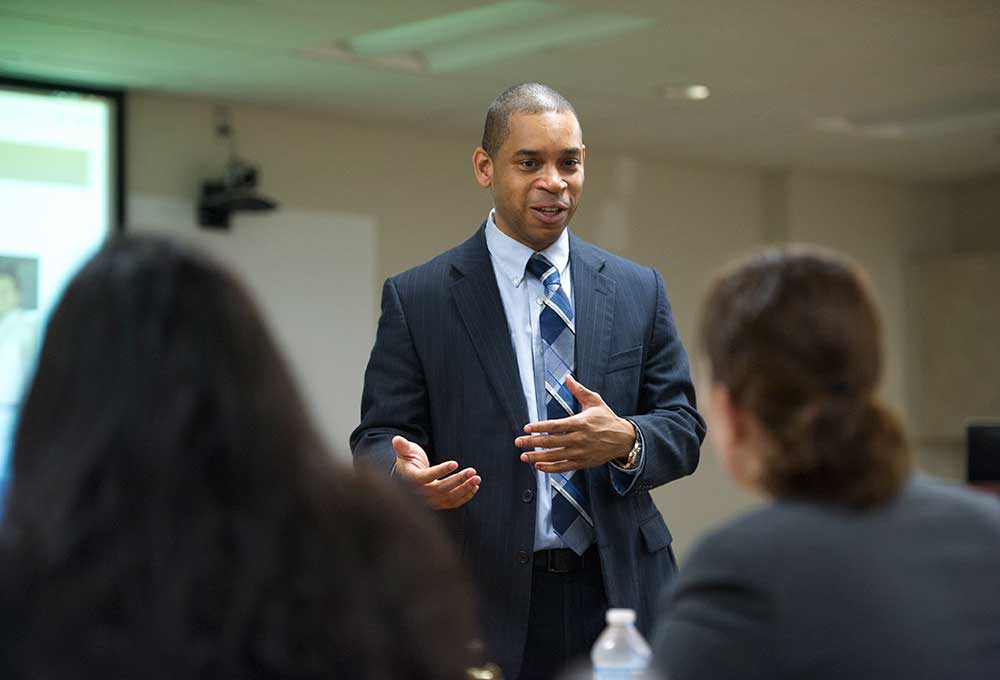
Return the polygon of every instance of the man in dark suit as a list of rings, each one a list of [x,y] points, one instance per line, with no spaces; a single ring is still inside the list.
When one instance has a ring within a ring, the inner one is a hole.
[[[706,426],[697,412],[685,353],[672,318],[663,281],[658,272],[607,253],[575,237],[566,229],[583,193],[585,149],[574,107],[550,87],[531,83],[512,87],[497,97],[488,111],[482,145],[472,156],[477,183],[492,191],[495,207],[479,230],[463,244],[385,282],[378,333],[365,378],[361,423],[350,439],[356,463],[376,465],[413,484],[439,513],[471,570],[481,593],[481,615],[489,654],[499,662],[509,679],[551,678],[566,661],[586,654],[602,628],[607,606],[635,608],[641,629],[649,626],[658,591],[676,569],[669,532],[648,491],[694,471]]]

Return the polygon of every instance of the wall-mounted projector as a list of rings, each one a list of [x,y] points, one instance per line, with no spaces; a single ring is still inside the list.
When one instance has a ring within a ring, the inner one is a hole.
[[[257,169],[233,157],[228,165],[225,176],[221,179],[204,181],[198,207],[199,226],[206,228],[226,230],[230,228],[230,218],[232,213],[250,211],[270,211],[279,207],[275,201],[262,195],[257,192]]]

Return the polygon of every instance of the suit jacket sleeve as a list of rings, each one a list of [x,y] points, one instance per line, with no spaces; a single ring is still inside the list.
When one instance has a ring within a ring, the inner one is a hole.
[[[639,491],[646,491],[692,473],[698,465],[700,445],[705,435],[705,423],[697,411],[694,390],[690,377],[688,359],[673,319],[663,280],[656,270],[647,270],[653,273],[656,292],[655,317],[648,343],[648,350],[643,367],[637,415],[627,415],[641,430],[643,442],[642,466],[637,475],[630,475],[612,470],[612,486],[621,495]]]
[[[365,374],[361,408],[361,423],[352,434],[350,443],[356,465],[370,464],[390,472],[394,465],[396,457],[390,442],[394,436],[401,435],[428,450],[431,445],[429,438],[429,412],[427,390],[423,369],[413,343],[402,302],[393,279],[388,279],[383,286],[380,318],[374,345]]]
[[[768,585],[775,577],[773,573],[767,573],[754,563],[753,553],[755,546],[728,532],[710,537],[695,549],[681,570],[678,580],[662,595],[656,624],[651,638],[655,661],[665,676],[673,680],[696,680],[701,678],[761,680],[781,677],[776,664],[775,631],[775,599]]]

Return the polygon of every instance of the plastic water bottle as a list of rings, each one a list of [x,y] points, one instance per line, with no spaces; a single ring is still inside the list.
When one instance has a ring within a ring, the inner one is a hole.
[[[594,680],[632,680],[648,677],[651,660],[651,651],[649,645],[635,627],[635,611],[631,609],[609,609],[606,614],[607,626],[598,638],[592,649],[591,656]]]

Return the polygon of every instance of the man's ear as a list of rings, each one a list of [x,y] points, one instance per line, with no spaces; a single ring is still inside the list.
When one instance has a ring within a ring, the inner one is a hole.
[[[484,188],[488,188],[492,186],[493,176],[493,162],[490,156],[483,148],[479,147],[474,151],[472,159],[476,180],[480,187]]]

